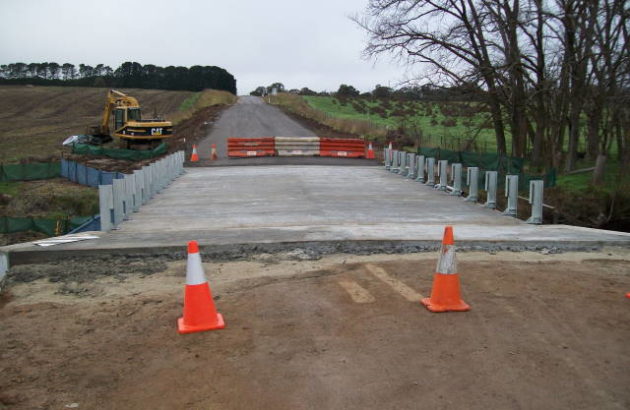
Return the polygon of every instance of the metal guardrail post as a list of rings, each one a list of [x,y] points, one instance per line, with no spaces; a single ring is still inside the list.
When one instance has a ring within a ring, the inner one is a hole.
[[[115,179],[112,181],[113,193],[113,206],[114,212],[112,224],[116,227],[121,223],[124,217],[125,186],[124,179]]]
[[[486,171],[485,176],[485,189],[487,193],[487,199],[484,206],[491,209],[495,209],[496,207],[497,181],[498,173],[497,171]]]
[[[143,196],[144,174],[143,176],[144,171],[142,170],[136,170],[133,172],[134,176],[135,187],[134,204],[133,211],[138,212],[143,202]]]
[[[432,188],[435,184],[435,158],[431,157],[430,157],[426,159],[426,172],[427,176],[426,183],[424,184],[431,186]]]
[[[151,197],[151,181],[150,166],[146,166],[142,168],[143,174],[143,190],[142,203],[143,205],[147,203]]]
[[[478,199],[478,185],[479,167],[467,167],[467,177],[466,182],[469,187],[469,194],[464,201],[471,202],[476,202]]]
[[[529,199],[529,203],[532,204],[532,213],[530,218],[525,222],[532,224],[542,224],[543,220],[543,204],[544,180],[530,180]]]
[[[416,158],[416,181],[422,183],[424,183],[424,178],[425,160],[425,156],[423,155],[418,155]]]
[[[113,210],[114,206],[113,197],[113,185],[99,185],[98,189],[99,191],[99,207],[100,217],[101,231],[105,232],[110,231],[113,227]]]
[[[403,177],[407,175],[408,170],[407,169],[407,153],[401,150],[400,155],[400,164],[399,175],[403,176]]]
[[[456,163],[452,165],[452,171],[453,191],[449,195],[458,196],[462,195],[462,163]]]
[[[446,160],[441,160],[439,161],[438,162],[438,169],[439,183],[435,188],[442,191],[446,191],[447,187],[448,180],[447,177],[447,173],[448,161]]]
[[[505,195],[508,199],[507,200],[507,206],[503,213],[505,215],[516,217],[517,216],[518,196],[518,175],[506,175],[505,188]]]
[[[399,151],[397,150],[393,150],[391,151],[392,159],[392,164],[389,170],[393,173],[398,173],[399,171]]]
[[[412,179],[416,178],[415,177],[416,171],[416,164],[415,166],[416,160],[416,155],[413,153],[408,153],[408,169],[407,178]]]
[[[127,220],[129,219],[134,207],[134,188],[135,184],[133,179],[133,175],[126,174],[124,178],[125,198],[124,219]]]

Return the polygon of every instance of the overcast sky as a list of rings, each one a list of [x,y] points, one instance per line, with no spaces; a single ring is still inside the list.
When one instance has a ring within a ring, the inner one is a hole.
[[[383,58],[376,62],[362,59],[361,54],[367,35],[347,17],[364,10],[367,0],[222,0],[107,0],[0,0],[0,64],[23,62],[51,62],[95,65],[101,62],[114,68],[126,61],[167,66],[215,65],[225,68],[236,77],[239,94],[246,94],[259,85],[268,85],[276,81],[283,82],[288,89],[306,87],[313,89],[335,91],[341,83],[351,84],[363,91],[371,90],[376,84],[395,86],[406,77],[404,68],[392,60]]]

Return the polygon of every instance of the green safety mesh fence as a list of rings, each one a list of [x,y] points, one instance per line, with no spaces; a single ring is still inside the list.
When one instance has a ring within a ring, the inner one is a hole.
[[[34,180],[54,178],[60,176],[61,170],[60,162],[53,162],[49,163],[40,163],[18,164],[0,165],[0,182]]]
[[[50,236],[64,234],[88,221],[91,217],[75,217],[67,219],[52,219],[25,217],[12,217],[4,216],[0,218],[0,233],[3,234],[30,231],[34,231],[41,232]]]
[[[437,160],[447,160],[451,163],[460,163],[466,167],[476,167],[480,168],[480,182],[482,187],[485,176],[485,171],[498,171],[501,176],[498,181],[499,187],[504,183],[503,176],[507,174],[516,174],[520,175],[519,182],[519,188],[525,190],[529,188],[529,181],[543,179],[545,182],[545,187],[552,187],[556,185],[556,172],[555,168],[543,175],[529,175],[523,173],[524,162],[523,158],[510,157],[503,155],[487,153],[479,153],[463,151],[455,151],[438,148],[418,148],[417,153],[426,157],[433,157]]]
[[[97,146],[84,144],[75,144],[73,147],[73,154],[99,156],[106,156],[112,158],[130,160],[135,161],[157,157],[166,153],[168,147],[165,141],[163,142],[152,150],[135,150],[112,148],[105,148],[101,146]]]

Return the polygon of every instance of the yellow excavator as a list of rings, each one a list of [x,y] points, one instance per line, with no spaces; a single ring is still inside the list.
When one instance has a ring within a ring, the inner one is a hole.
[[[159,118],[153,119],[142,119],[140,106],[137,99],[115,90],[109,90],[100,125],[91,127],[88,132],[90,139],[90,143],[99,145],[112,140],[112,135],[119,138],[122,146],[129,149],[151,149],[158,145],[164,140],[172,136],[173,127],[171,122]]]

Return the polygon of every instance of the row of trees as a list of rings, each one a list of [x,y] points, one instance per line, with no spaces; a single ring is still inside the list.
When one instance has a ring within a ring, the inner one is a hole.
[[[613,141],[617,144],[622,163],[627,164],[630,157],[630,49],[627,45],[630,15],[625,0],[370,0],[365,14],[353,19],[370,34],[365,56],[395,55],[411,64],[424,68],[423,76],[433,84],[463,86],[477,91],[478,98],[486,103],[491,114],[499,151],[521,157],[525,156],[528,143],[532,146],[531,157],[534,162],[558,167],[564,160],[567,171],[575,168],[580,137],[586,138],[586,155],[598,159],[596,175],[600,175]],[[511,147],[506,145],[506,130],[512,134]]]
[[[286,90],[284,84],[277,82],[269,86],[259,86],[249,94],[251,95],[260,96],[271,94],[274,88],[279,92],[287,92],[300,95],[311,96],[335,96],[341,98],[393,99],[411,101],[474,101],[477,97],[477,89],[471,89],[471,85],[460,86],[442,87],[436,86],[432,84],[425,84],[418,86],[406,86],[396,89],[390,87],[377,84],[373,90],[362,93],[353,86],[345,84],[341,84],[336,92],[332,92],[324,91],[318,92],[305,87],[298,89],[294,89]]]
[[[223,90],[236,94],[236,81],[232,75],[222,68],[214,66],[193,66],[189,68],[172,66],[162,67],[149,64],[143,66],[136,62],[125,62],[114,70],[109,66],[101,64],[94,66],[82,64],[77,67],[70,63],[60,64],[53,62],[42,63],[13,63],[0,66],[0,77],[3,83],[31,83],[43,85],[102,86],[198,91],[208,88]]]

